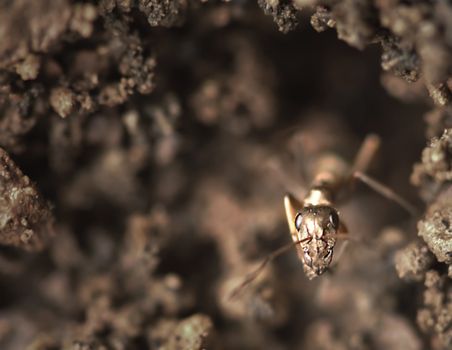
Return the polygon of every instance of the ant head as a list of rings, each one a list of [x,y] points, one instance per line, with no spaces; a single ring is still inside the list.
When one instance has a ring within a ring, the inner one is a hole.
[[[295,226],[298,232],[300,238],[307,238],[306,242],[300,244],[302,253],[301,257],[304,263],[305,272],[310,279],[322,274],[328,267],[332,260],[333,250],[336,240],[335,235],[339,229],[339,216],[337,210],[330,206],[324,205],[318,206],[305,206],[297,215],[295,219]]]
[[[330,235],[336,233],[339,228],[339,215],[336,209],[327,205],[319,205],[315,206],[306,206],[295,216],[295,226],[298,232],[305,230],[309,237],[320,238],[324,235]]]

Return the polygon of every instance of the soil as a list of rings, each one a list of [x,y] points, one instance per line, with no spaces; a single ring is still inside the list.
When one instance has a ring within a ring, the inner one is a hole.
[[[0,346],[1,350],[252,349],[450,349],[452,343],[452,5],[447,1],[337,0],[103,0],[99,1],[39,0],[1,0],[0,5]],[[230,293],[270,253],[291,241],[282,198],[287,191],[301,197],[310,182],[315,161],[329,151],[344,164],[351,164],[364,138],[371,132],[380,136],[382,146],[367,173],[413,203],[420,212],[414,216],[359,182],[342,190],[337,203],[341,220],[348,225],[350,240],[327,273],[310,281],[305,274],[294,249],[268,264],[260,275],[231,300]]]

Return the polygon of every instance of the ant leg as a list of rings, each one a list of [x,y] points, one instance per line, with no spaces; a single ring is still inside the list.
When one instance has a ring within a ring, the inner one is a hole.
[[[418,210],[415,206],[392,190],[392,189],[363,173],[359,171],[355,171],[352,176],[356,179],[358,179],[364,183],[378,193],[387,198],[397,203],[398,204],[412,215],[415,216],[419,214]]]
[[[304,239],[295,241],[287,244],[279,248],[268,255],[256,268],[256,269],[248,274],[242,283],[232,290],[229,296],[228,300],[231,300],[237,296],[241,290],[258,277],[263,270],[267,264],[279,256],[287,252],[291,248],[295,245],[306,241],[311,238],[306,238]]]
[[[374,157],[380,146],[380,137],[375,134],[368,134],[364,140],[355,158],[353,165],[351,169],[351,175],[356,172],[366,172],[370,165]]]
[[[229,296],[229,300],[230,300],[237,296],[240,291],[259,276],[267,264],[279,256],[287,252],[290,248],[310,239],[309,237],[301,240],[298,239],[297,235],[297,231],[295,225],[295,218],[297,214],[302,207],[302,202],[300,201],[290,194],[287,194],[284,198],[284,204],[286,216],[293,242],[292,242],[281,247],[271,253],[263,260],[261,264],[257,266],[255,270],[248,274],[244,281],[240,285],[233,289]]]

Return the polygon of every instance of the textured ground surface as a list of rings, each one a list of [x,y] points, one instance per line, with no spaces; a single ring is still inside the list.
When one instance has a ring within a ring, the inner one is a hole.
[[[1,350],[242,349],[448,349],[452,344],[452,82],[452,5],[447,1],[351,0],[259,0],[255,1],[137,0],[70,1],[66,0],[0,0],[0,346]],[[369,173],[414,202],[421,212],[415,217],[360,184],[343,194],[339,209],[355,241],[350,243],[332,272],[309,282],[294,251],[271,263],[260,277],[232,301],[226,296],[267,254],[290,240],[281,201],[285,192],[302,193],[313,162],[324,150],[331,150],[350,161],[369,132],[380,134],[382,147]]]

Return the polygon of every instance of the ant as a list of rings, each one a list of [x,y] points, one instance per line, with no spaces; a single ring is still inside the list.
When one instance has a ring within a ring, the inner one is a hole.
[[[314,178],[304,199],[300,200],[288,193],[284,198],[284,204],[287,221],[293,242],[281,247],[268,255],[257,268],[248,275],[243,282],[231,292],[230,299],[234,298],[245,287],[259,275],[267,264],[290,249],[295,246],[299,258],[302,263],[306,276],[311,280],[323,274],[329,267],[332,261],[334,250],[337,240],[350,240],[346,225],[340,219],[339,211],[335,208],[334,204],[337,194],[345,187],[356,179],[361,181],[377,192],[398,204],[414,216],[418,213],[416,208],[389,188],[364,174],[380,145],[380,139],[377,135],[371,134],[366,137],[351,167],[349,167],[339,158],[329,154],[322,157],[316,162]]]

